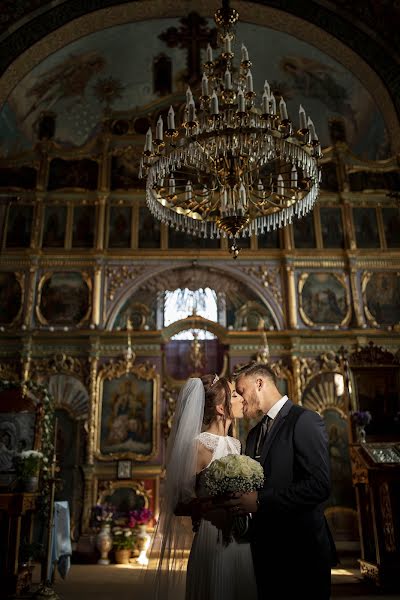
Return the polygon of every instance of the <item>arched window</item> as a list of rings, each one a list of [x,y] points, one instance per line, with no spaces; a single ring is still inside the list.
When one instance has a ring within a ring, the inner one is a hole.
[[[164,326],[168,326],[177,321],[195,315],[203,317],[211,321],[218,322],[218,310],[217,295],[215,291],[209,288],[200,288],[197,290],[190,290],[187,288],[179,288],[173,291],[166,291],[164,295]],[[189,329],[181,332],[173,339],[193,339],[193,329]],[[199,330],[199,339],[211,339],[215,336],[204,330]]]

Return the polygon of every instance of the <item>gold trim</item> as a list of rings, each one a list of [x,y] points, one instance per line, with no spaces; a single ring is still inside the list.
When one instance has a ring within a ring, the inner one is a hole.
[[[145,477],[141,477],[140,481],[132,478],[131,479],[122,481],[123,480],[102,480],[98,478],[97,479],[98,499],[97,504],[103,504],[106,497],[112,495],[117,489],[133,489],[137,495],[143,497],[145,505],[145,508],[149,508],[152,495],[152,490],[146,489],[144,485],[144,481]],[[156,507],[157,487],[157,483],[155,489],[156,492],[154,500],[154,504]]]
[[[82,276],[83,281],[85,282],[88,288],[88,308],[83,318],[77,323],[70,324],[67,326],[75,327],[79,327],[88,320],[92,310],[92,282],[88,273],[69,269],[65,269],[62,271],[54,271],[45,273],[40,279],[38,287],[36,309],[36,314],[37,318],[42,325],[52,325],[42,314],[40,309],[43,287],[46,282],[54,275],[61,272],[72,273],[77,273]],[[58,323],[54,323],[55,326],[63,326]]]
[[[349,287],[348,287],[345,273],[328,272],[318,271],[313,271],[309,273],[302,273],[299,278],[298,287],[299,309],[300,315],[304,323],[312,327],[324,327],[328,326],[337,327],[346,327],[350,323],[352,310]],[[302,291],[308,278],[311,274],[316,274],[331,275],[335,277],[344,288],[347,306],[347,312],[343,320],[339,323],[323,322],[325,323],[314,323],[306,313],[303,307]]]
[[[97,378],[96,391],[96,404],[94,408],[95,415],[94,416],[96,444],[95,449],[95,457],[100,460],[107,461],[118,459],[128,458],[138,461],[149,461],[157,455],[158,451],[159,401],[160,378],[155,369],[155,366],[147,362],[131,365],[125,360],[121,360],[117,362],[111,360],[100,368]],[[105,380],[117,379],[127,374],[134,374],[139,379],[153,382],[152,431],[152,448],[150,454],[144,454],[128,451],[103,454],[100,447],[101,435],[102,404],[103,390],[103,384]]]

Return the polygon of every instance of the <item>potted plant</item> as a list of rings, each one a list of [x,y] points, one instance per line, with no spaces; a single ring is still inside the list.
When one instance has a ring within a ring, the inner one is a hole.
[[[16,469],[18,477],[22,484],[23,491],[32,493],[38,491],[39,474],[41,465],[44,457],[42,452],[31,450],[23,451],[16,456]]]
[[[129,564],[129,561],[133,547],[134,539],[134,535],[133,530],[129,527],[116,527],[112,529],[113,539],[113,546],[115,554],[115,560],[117,564]]]

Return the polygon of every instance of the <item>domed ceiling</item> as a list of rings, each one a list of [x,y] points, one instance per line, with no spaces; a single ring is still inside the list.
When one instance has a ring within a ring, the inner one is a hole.
[[[187,48],[169,47],[164,35],[171,27],[179,29],[182,25],[179,19],[168,18],[137,22],[111,27],[81,38],[49,56],[20,81],[9,96],[0,113],[0,152],[4,156],[32,147],[37,139],[36,128],[39,115],[45,110],[56,113],[56,141],[65,146],[81,146],[97,133],[105,107],[115,111],[133,111],[141,107],[150,111],[157,105],[169,105],[169,96],[161,97],[154,91],[153,74],[153,63],[162,53],[172,61],[172,94],[184,93]],[[260,93],[265,79],[269,80],[271,87],[285,97],[292,120],[297,124],[299,103],[313,119],[323,146],[329,145],[328,120],[333,117],[342,117],[345,121],[348,142],[353,151],[360,156],[372,159],[383,158],[390,154],[383,116],[371,95],[355,76],[338,62],[312,45],[285,33],[254,24],[239,23],[237,29],[236,56],[240,56],[240,46],[243,41],[246,45],[253,64],[254,89]],[[205,26],[211,30],[215,25],[210,18]],[[201,49],[201,60],[205,60],[205,50]]]

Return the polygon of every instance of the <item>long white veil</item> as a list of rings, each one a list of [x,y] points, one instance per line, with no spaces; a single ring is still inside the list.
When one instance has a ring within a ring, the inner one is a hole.
[[[145,575],[146,592],[151,590],[150,597],[159,600],[179,600],[184,593],[187,557],[193,540],[192,523],[190,517],[175,516],[174,511],[179,503],[190,501],[195,495],[197,452],[197,444],[196,439],[202,428],[205,395],[203,383],[200,378],[190,378],[184,385],[180,392],[167,446],[166,463],[166,476],[163,501],[151,545],[149,566]],[[155,560],[157,565],[153,571]]]

